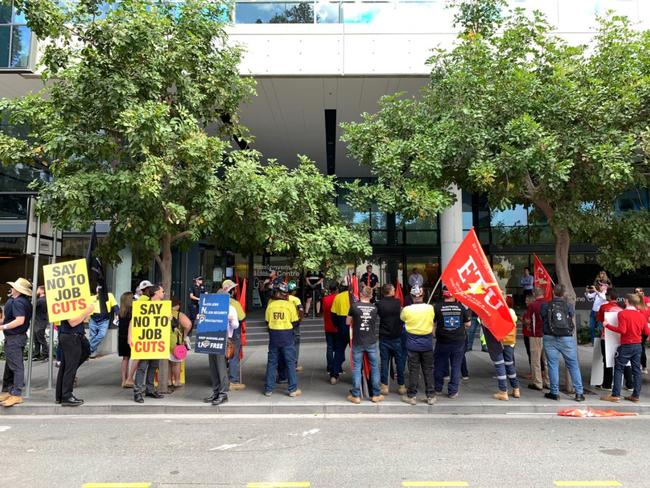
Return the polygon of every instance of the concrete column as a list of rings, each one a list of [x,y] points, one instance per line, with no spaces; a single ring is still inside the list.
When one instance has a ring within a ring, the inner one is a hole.
[[[441,270],[443,270],[449,262],[451,258],[462,241],[463,237],[462,199],[462,192],[455,184],[449,189],[455,196],[456,200],[454,204],[442,212],[440,216],[441,261]]]
[[[114,267],[114,273],[113,271],[114,281],[113,292],[118,302],[120,297],[125,291],[131,291],[132,269],[132,254],[130,248],[126,248],[119,251],[121,262]]]

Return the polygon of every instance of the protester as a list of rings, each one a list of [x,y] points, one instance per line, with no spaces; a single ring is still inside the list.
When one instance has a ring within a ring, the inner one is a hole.
[[[524,311],[521,316],[522,328],[522,334],[527,355],[529,366],[530,373],[525,377],[528,379],[532,379],[532,365],[531,361],[530,338],[532,335],[532,315],[530,311],[530,305],[535,301],[535,297],[531,295],[525,297],[525,307]]]
[[[49,324],[46,299],[45,294],[45,289],[43,285],[37,287],[37,294],[36,307],[34,313],[35,317],[34,332],[35,355],[33,359],[37,361],[40,360],[49,360],[49,349],[46,335],[46,331]]]
[[[604,285],[608,287],[613,287],[613,285],[607,274],[604,270],[601,270],[597,275],[594,280],[593,286],[597,288],[599,284],[600,285]]]
[[[334,323],[331,310],[334,301],[337,295],[337,286],[333,281],[329,286],[329,294],[322,298],[322,302],[323,322],[326,341],[326,353],[327,371],[328,375],[331,373],[333,365],[337,332],[338,330]]]
[[[156,390],[154,382],[156,369],[159,367],[159,359],[140,359],[135,373],[134,390],[134,401],[137,403],[144,403],[143,395],[149,397],[156,399],[162,398],[162,395]],[[143,290],[144,294],[140,297],[139,301],[145,300],[158,301],[164,299],[164,291],[162,287],[158,285],[148,286]],[[132,345],[133,326],[131,321],[129,328],[129,345]]]
[[[408,279],[408,283],[411,288],[414,286],[418,286],[422,288],[424,284],[424,278],[419,272],[418,268],[414,267],[411,274]]]
[[[642,304],[640,310],[650,318],[650,297],[645,296],[643,288],[635,287],[635,293],[642,299]],[[643,374],[648,374],[647,364],[646,345],[647,340],[648,336],[642,334],[642,344],[641,365]]]
[[[598,387],[604,390],[612,390],[613,372],[613,367],[607,367],[606,353],[605,331],[603,327],[600,346],[603,364],[603,379],[602,384]],[[607,291],[608,302],[601,305],[597,315],[597,320],[601,323],[605,324],[605,313],[609,312],[613,312],[617,313],[623,310],[619,305],[617,300],[618,295],[613,289],[609,288]],[[632,390],[633,388],[633,381],[631,368],[625,365],[624,372],[625,384],[627,389]]]
[[[118,355],[122,358],[121,367],[121,384],[123,388],[132,388],[134,384],[133,376],[129,374],[129,364],[131,353],[128,336],[129,326],[132,316],[133,292],[127,291],[121,295],[120,300],[118,316]]]
[[[384,397],[380,391],[380,376],[378,360],[378,346],[377,341],[378,323],[377,307],[370,302],[373,295],[372,289],[364,285],[360,291],[360,301],[351,305],[345,324],[352,329],[352,389],[347,397],[348,401],[357,404],[361,403],[361,377],[364,360],[364,355],[368,358],[370,369],[370,399],[374,404],[383,401]]]
[[[192,327],[192,323],[188,316],[180,311],[181,304],[179,298],[173,298],[172,303],[171,338],[170,345],[169,370],[169,386],[175,389],[183,386],[181,382],[181,365],[185,358],[178,358],[174,353],[174,347],[179,346],[186,347],[185,340],[191,331]]]
[[[515,362],[515,348],[517,328],[516,325],[517,316],[514,310],[510,309],[511,317],[513,321],[513,326],[511,331],[499,342],[487,327],[483,326],[483,331],[486,338],[489,355],[495,367],[498,390],[492,397],[498,400],[505,401],[509,401],[508,388],[508,382],[512,388],[511,395],[514,398],[520,398],[520,392],[519,383],[517,377]]]
[[[135,301],[139,299],[143,296],[146,296],[145,291],[146,289],[151,287],[154,286],[151,282],[147,280],[142,280],[139,284],[134,294],[133,299]]]
[[[273,300],[269,304],[265,313],[265,318],[269,332],[269,342],[265,389],[264,394],[271,397],[276,381],[276,374],[278,367],[278,360],[281,355],[284,359],[287,369],[288,389],[288,396],[293,397],[301,396],[301,391],[297,386],[294,328],[299,320],[298,313],[295,305],[288,300],[288,287],[286,283],[280,281],[272,296]]]
[[[206,289],[204,285],[203,277],[199,275],[193,278],[193,284],[189,290],[188,294],[189,298],[188,315],[189,319],[194,323],[197,317],[199,308],[199,302],[201,294],[206,293]]]
[[[360,285],[367,286],[371,288],[373,292],[373,297],[372,301],[376,300],[376,294],[379,287],[379,279],[377,275],[373,273],[373,269],[372,265],[367,265],[365,273],[361,275],[360,281]]]
[[[348,290],[348,286],[346,281],[342,281],[339,288],[339,292],[335,298],[332,305],[331,311],[333,322],[337,329],[334,354],[332,366],[330,373],[330,384],[334,385],[338,382],[340,374],[342,373],[342,365],[345,360],[345,352],[349,342],[349,329],[346,324],[346,318],[348,314],[350,306],[350,294]]]
[[[324,274],[319,271],[309,271],[305,278],[305,312],[307,316],[310,315],[311,305],[314,304],[316,315],[320,315],[321,311],[321,301],[323,297],[324,285]]]
[[[607,301],[606,294],[608,286],[605,282],[597,281],[595,285],[588,287],[585,293],[585,297],[589,300],[593,301],[589,321],[589,326],[591,339],[591,343],[593,344],[594,338],[602,333],[602,323],[597,321],[596,317],[601,305]]]
[[[400,317],[404,323],[407,335],[408,373],[407,395],[402,396],[402,401],[411,405],[416,405],[417,388],[419,380],[420,368],[423,373],[427,403],[432,406],[435,402],[433,377],[434,369],[433,337],[434,333],[434,307],[423,302],[423,289],[417,286],[411,288],[410,294],[413,300],[413,304],[403,308]]]
[[[288,282],[288,288],[289,292],[288,299],[296,307],[299,319],[298,322],[294,328],[294,335],[296,354],[296,372],[303,372],[303,367],[299,365],[300,345],[300,325],[305,315],[305,311],[300,299],[297,296],[297,285],[295,281],[292,280]],[[284,371],[284,362],[281,356],[279,363],[282,367],[281,371]]]
[[[533,295],[534,291],[533,292],[534,286],[534,277],[530,273],[530,269],[526,266],[523,271],[523,275],[520,280],[520,285],[522,289],[524,300],[528,296]]]
[[[549,384],[548,370],[544,353],[544,344],[543,346],[544,334],[543,319],[541,310],[542,306],[545,302],[544,294],[544,290],[540,288],[535,288],[534,293],[534,301],[528,305],[527,311],[530,323],[530,330],[528,339],[530,346],[530,360],[532,383],[528,384],[528,388],[533,390],[542,391],[545,385]]]
[[[0,406],[9,407],[23,403],[22,392],[24,385],[24,362],[23,355],[27,340],[27,333],[32,315],[32,305],[28,297],[32,297],[32,284],[24,278],[19,278],[14,282],[8,282],[11,288],[9,298],[4,307],[4,315],[3,324],[0,328],[4,334],[5,367],[3,376],[2,391],[0,395]]]
[[[102,291],[100,285],[96,289],[96,295],[93,295],[90,302],[93,306],[95,312],[90,316],[89,327],[89,339],[91,351],[90,358],[92,359],[97,357],[97,350],[101,343],[105,337],[112,317],[118,312],[119,308],[112,293],[107,293],[105,305],[101,303],[101,299]]]
[[[229,389],[233,391],[237,391],[245,389],[246,385],[242,383],[241,378],[240,362],[241,344],[241,337],[242,331],[241,324],[246,319],[246,315],[239,301],[234,298],[233,295],[238,284],[228,279],[223,281],[221,288],[217,293],[227,293],[230,297],[230,305],[235,309],[240,326],[233,330],[231,341],[234,347],[233,357],[228,362],[229,381],[230,385]]]
[[[456,301],[451,292],[443,287],[443,302],[435,305],[435,330],[436,344],[434,352],[434,387],[436,394],[442,394],[444,379],[449,370],[448,397],[454,399],[458,397],[461,375],[461,368],[465,352],[466,338],[466,329],[471,326],[471,319],[468,309]]]
[[[88,358],[90,354],[90,345],[85,336],[84,326],[84,322],[94,313],[96,304],[91,303],[87,308],[83,310],[81,315],[73,319],[61,321],[59,338],[61,346],[62,357],[56,381],[55,402],[64,406],[74,407],[82,405],[84,401],[74,396],[73,391],[75,384],[76,374],[78,369]]]
[[[643,302],[637,294],[627,294],[625,301],[626,308],[618,313],[618,326],[614,326],[608,323],[604,326],[609,330],[621,335],[620,345],[616,351],[612,394],[601,397],[602,401],[619,402],[622,383],[623,370],[628,361],[631,363],[633,382],[633,393],[624,399],[639,404],[642,383],[640,362],[641,356],[641,334],[650,335],[650,325],[647,318],[638,308]]]
[[[381,394],[386,396],[389,392],[389,387],[388,380],[391,361],[394,357],[395,362],[398,387],[398,394],[405,395],[406,391],[404,371],[405,367],[405,359],[402,343],[402,335],[404,328],[400,319],[401,309],[401,305],[400,300],[395,297],[395,288],[392,284],[388,283],[382,287],[383,297],[377,303],[377,309],[380,322],[379,325],[379,345],[381,364],[380,374],[381,388]]]
[[[269,301],[273,293],[273,284],[277,278],[277,272],[274,270],[270,270],[268,276],[264,280],[260,282],[259,287],[260,300],[261,300],[263,309],[266,309]]]
[[[550,384],[550,392],[545,394],[546,399],[559,400],[559,366],[560,356],[563,357],[575,389],[575,401],[581,402],[585,400],[583,387],[578,358],[576,339],[573,334],[575,329],[573,321],[575,314],[575,308],[565,301],[565,285],[559,284],[554,287],[552,300],[541,305],[541,314],[543,321],[543,329],[544,333],[543,346],[547,359]]]

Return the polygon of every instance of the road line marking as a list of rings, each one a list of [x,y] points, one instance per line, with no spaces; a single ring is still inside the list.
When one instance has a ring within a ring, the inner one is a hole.
[[[97,482],[92,483],[87,483],[82,486],[82,488],[150,488],[153,484],[149,482]]]
[[[624,486],[620,482],[613,480],[593,480],[589,481],[554,481],[555,486],[562,487],[615,487]]]
[[[300,482],[252,482],[247,484],[247,488],[310,488],[310,482],[306,481]]]
[[[468,482],[464,481],[406,481],[402,482],[402,487],[467,487],[469,486]]]

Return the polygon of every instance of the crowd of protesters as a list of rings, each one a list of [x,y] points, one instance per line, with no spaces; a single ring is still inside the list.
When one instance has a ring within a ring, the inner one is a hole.
[[[286,384],[289,398],[302,395],[298,383],[301,321],[310,309],[323,317],[326,347],[326,365],[330,384],[338,384],[350,346],[351,387],[347,400],[355,404],[361,403],[365,376],[370,401],[380,403],[391,391],[391,383],[403,402],[416,406],[419,386],[424,385],[424,402],[434,405],[438,396],[458,399],[463,382],[469,380],[466,353],[471,350],[478,327],[494,367],[496,383],[495,399],[504,401],[522,396],[515,363],[516,327],[499,341],[472,311],[456,300],[444,286],[440,298],[432,306],[424,293],[422,276],[415,268],[409,277],[408,296],[397,298],[394,284],[381,286],[370,265],[359,279],[358,297],[351,293],[349,276],[338,284],[326,281],[322,272],[308,272],[305,281],[305,308],[297,295],[298,285],[273,273],[260,286],[269,342],[263,394],[271,397],[278,384]],[[163,398],[156,388],[156,374],[161,360],[130,361],[132,302],[139,300],[162,300],[166,294],[162,287],[144,279],[133,292],[122,293],[118,303],[110,293],[106,304],[101,306],[96,295],[78,317],[58,324],[56,403],[70,407],[84,404],[74,393],[77,370],[87,359],[95,357],[111,320],[117,327],[121,387],[132,389],[135,403],[144,403],[146,398]],[[650,333],[650,301],[641,288],[620,298],[606,274],[601,273],[584,294],[592,304],[589,322],[590,337],[600,339],[604,371],[601,389],[609,392],[600,399],[619,403],[623,386],[632,393],[623,398],[637,404],[640,400],[642,374],[647,373],[645,343]],[[578,359],[575,324],[575,308],[567,302],[563,285],[554,286],[552,300],[545,299],[543,290],[529,286],[528,272],[524,285],[526,308],[519,318],[511,308],[512,321],[521,323],[530,369],[528,389],[545,393],[546,399],[559,400],[559,358],[563,358],[574,389],[576,402],[586,400]],[[24,383],[24,354],[32,311],[30,281],[21,278],[9,284],[12,292],[4,307],[4,317],[0,329],[4,334],[5,366],[0,405],[8,407],[22,403]],[[216,292],[230,295],[228,330],[229,355],[207,355],[213,392],[203,400],[217,406],[228,401],[228,392],[246,389],[240,377],[241,324],[247,316],[234,294],[238,285],[227,278]],[[182,364],[189,345],[189,336],[199,316],[198,298],[206,291],[201,275],[196,277],[188,294],[188,315],[181,312],[179,299],[173,299],[168,387],[172,390],[183,386]],[[43,287],[37,288],[34,335],[35,360],[48,358],[46,299]],[[606,366],[605,330],[621,335],[613,367]],[[87,337],[84,323],[89,323]]]

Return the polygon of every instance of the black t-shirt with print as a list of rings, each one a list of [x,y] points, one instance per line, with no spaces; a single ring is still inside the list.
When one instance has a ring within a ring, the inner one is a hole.
[[[441,343],[450,344],[456,344],[465,342],[466,333],[464,324],[472,319],[468,309],[458,302],[444,302],[436,304],[435,309],[436,335],[436,340]]]
[[[352,342],[354,346],[371,346],[377,342],[377,325],[378,319],[377,309],[375,305],[371,303],[358,302],[352,304],[348,314],[352,319],[353,338]]]

